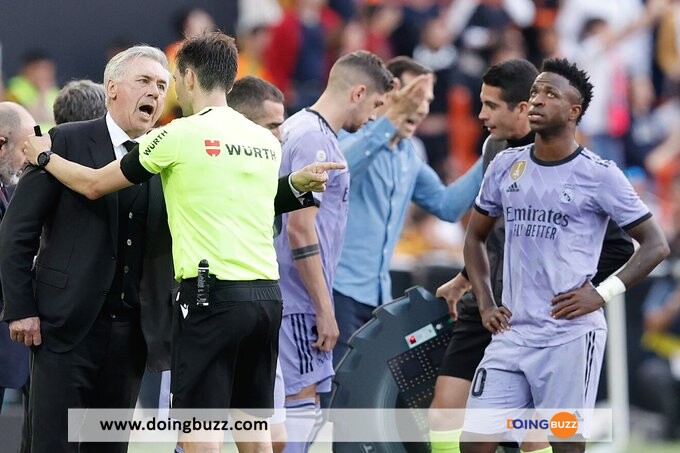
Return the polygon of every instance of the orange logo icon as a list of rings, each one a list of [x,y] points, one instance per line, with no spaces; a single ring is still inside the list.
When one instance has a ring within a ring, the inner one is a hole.
[[[554,436],[561,439],[566,439],[576,435],[578,428],[578,420],[573,414],[566,412],[558,412],[550,420],[549,428]]]

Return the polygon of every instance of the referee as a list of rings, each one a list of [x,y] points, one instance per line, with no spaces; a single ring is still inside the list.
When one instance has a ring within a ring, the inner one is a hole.
[[[181,284],[173,335],[172,388],[174,408],[234,408],[271,409],[282,307],[272,230],[281,148],[277,139],[266,129],[256,125],[227,106],[226,95],[232,87],[237,67],[237,51],[233,39],[221,33],[211,33],[189,39],[182,44],[176,56],[175,85],[178,100],[185,117],[147,134],[122,160],[97,170],[86,168],[45,151],[50,146],[49,137],[32,137],[26,145],[27,158],[50,172],[69,188],[93,198],[139,183],[160,172],[172,237],[175,277]],[[296,188],[307,190],[323,187],[327,170],[343,168],[343,165],[321,163],[297,180]],[[208,261],[209,275],[204,300],[197,288],[198,264],[203,260]],[[219,448],[222,439],[214,440],[195,448]],[[240,449],[258,447],[239,444]],[[137,83],[149,83],[142,76]],[[268,444],[268,432],[261,441]]]

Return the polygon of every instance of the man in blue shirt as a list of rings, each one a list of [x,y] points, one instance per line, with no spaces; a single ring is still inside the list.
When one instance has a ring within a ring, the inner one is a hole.
[[[457,221],[471,206],[482,180],[482,167],[481,160],[469,171],[454,183],[446,187],[434,171],[416,155],[412,139],[416,128],[429,112],[429,105],[433,98],[433,72],[407,57],[398,57],[387,62],[388,68],[404,88],[394,90],[387,98],[379,119],[365,126],[355,133],[340,136],[340,147],[346,158],[351,175],[349,212],[345,240],[334,283],[334,304],[340,335],[334,354],[334,362],[336,366],[345,354],[349,337],[370,318],[375,307],[392,300],[389,267],[393,252],[400,235],[405,216],[410,202],[414,202],[426,211],[445,221]]]

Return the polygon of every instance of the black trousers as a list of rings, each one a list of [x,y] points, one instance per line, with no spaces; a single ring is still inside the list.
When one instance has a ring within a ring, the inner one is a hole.
[[[127,451],[127,443],[68,443],[68,408],[134,408],[138,395],[146,359],[145,345],[138,316],[123,320],[101,316],[95,323],[85,338],[73,350],[63,353],[56,353],[43,346],[33,349],[32,360],[29,411],[31,422],[31,453],[76,452],[110,452],[123,453]]]
[[[339,330],[339,338],[333,353],[333,364],[336,369],[343,357],[349,349],[348,343],[350,338],[355,332],[372,318],[372,314],[376,307],[370,306],[359,302],[352,298],[334,290],[333,296],[335,307],[335,314]]]

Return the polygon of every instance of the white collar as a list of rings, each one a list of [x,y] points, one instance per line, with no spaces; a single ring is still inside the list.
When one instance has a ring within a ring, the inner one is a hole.
[[[119,127],[113,119],[110,113],[107,112],[106,117],[106,122],[111,141],[114,148],[121,146],[127,141],[137,141],[141,136],[136,139],[131,139],[123,129]]]

